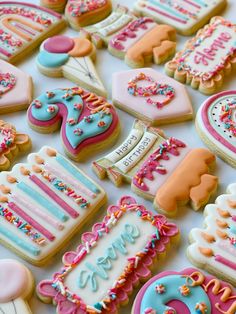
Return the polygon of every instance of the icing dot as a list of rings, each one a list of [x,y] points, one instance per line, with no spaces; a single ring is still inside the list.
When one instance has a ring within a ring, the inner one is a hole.
[[[181,295],[186,296],[188,296],[190,293],[190,288],[186,285],[181,285],[183,286],[179,287],[179,292],[180,290]]]
[[[198,314],[203,314],[207,313],[207,309],[208,311],[206,304],[202,302],[201,303],[197,303],[195,307],[195,312]]]
[[[101,127],[101,128],[106,126],[106,123],[103,121],[99,121],[97,125],[99,126],[97,127]]]
[[[74,45],[74,41],[70,38],[66,36],[62,35],[58,35],[50,38],[44,43],[44,49],[49,52],[54,53],[66,53],[73,49]]]
[[[166,292],[166,289],[164,285],[160,284],[156,286],[155,289],[158,294],[162,294]]]

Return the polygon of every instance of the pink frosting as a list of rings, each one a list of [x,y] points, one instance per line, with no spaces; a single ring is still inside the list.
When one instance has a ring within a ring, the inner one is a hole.
[[[44,46],[45,50],[51,53],[66,53],[73,49],[74,45],[74,41],[70,37],[63,35],[58,35],[50,38],[44,43]]]
[[[227,311],[230,307],[235,301],[236,296],[235,291],[230,285],[223,281],[219,280],[222,289],[221,293],[215,294],[212,292],[213,284],[207,289],[207,294],[210,300],[212,307],[211,314],[220,314],[219,310],[214,306],[218,303],[220,307],[224,312],[221,313],[230,313]],[[190,275],[196,272],[202,272],[197,269],[191,268],[187,268],[180,272],[170,271],[165,271],[151,278],[142,288],[137,295],[135,300],[134,313],[136,314],[140,314],[141,303],[147,289],[153,282],[157,280],[166,276],[173,275]],[[224,291],[223,287],[229,287],[229,285],[232,290],[232,294],[233,298],[231,300],[230,298],[225,302],[222,301],[221,298]],[[178,313],[187,313],[183,310],[182,303],[177,301],[176,300],[171,301],[171,306],[175,308]],[[209,282],[216,277],[210,276],[205,276],[203,272],[205,279],[203,283],[205,287]]]
[[[28,278],[26,270],[19,262],[12,260],[5,259],[1,260],[0,261],[0,303],[6,303],[21,296],[25,290],[27,286],[28,282]]]

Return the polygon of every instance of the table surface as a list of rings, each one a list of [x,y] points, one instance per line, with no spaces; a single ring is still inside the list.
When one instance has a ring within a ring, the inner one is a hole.
[[[179,226],[182,235],[180,245],[169,253],[165,261],[155,267],[154,273],[165,270],[174,270],[178,271],[191,265],[187,258],[185,253],[188,245],[188,234],[193,227],[201,227],[203,220],[202,210],[195,212],[187,205],[173,221]],[[30,135],[33,145],[32,151],[36,152],[45,144],[56,148],[58,151],[64,153],[60,139],[59,132],[52,134],[40,134],[35,132],[27,125],[26,112],[23,111],[0,116],[2,119],[14,124],[19,131],[24,132]],[[47,90],[58,88],[65,88],[74,86],[74,84],[67,80],[62,78],[49,78],[44,76],[37,71],[35,60],[37,55],[37,49],[34,54],[22,60],[18,67],[32,76],[34,84],[34,96],[36,97]],[[100,181],[91,170],[91,162],[108,153],[113,148],[109,148],[98,154],[94,155],[84,163],[78,163],[78,166],[88,174],[108,192],[108,204],[114,204],[123,195],[131,195],[135,196],[138,202],[145,205],[149,210],[153,210],[152,203],[134,195],[131,191],[129,185],[125,185],[117,189],[109,180]],[[52,273],[58,270],[61,266],[61,257],[65,251],[75,249],[79,242],[81,233],[85,230],[90,230],[95,220],[91,220],[62,250],[53,257],[45,267],[35,267],[24,261],[34,275],[36,283],[43,279],[51,278]],[[109,99],[111,99],[111,77],[114,72],[129,69],[122,60],[117,59],[109,54],[105,49],[97,51],[96,69],[109,93]],[[181,139],[192,147],[204,147],[204,145],[196,132],[194,124],[194,119],[192,121],[163,126],[162,128],[167,136],[172,136]],[[216,194],[222,194],[225,190],[228,184],[236,181],[236,171],[223,161],[217,158],[217,167],[215,173],[219,178],[220,184]],[[117,110],[120,118],[121,126],[121,133],[117,143],[114,147],[118,146],[127,136],[135,118],[121,110]],[[55,307],[51,305],[47,305],[40,302],[34,294],[29,303],[33,313],[38,314],[50,314],[55,313]],[[195,114],[202,103],[207,97],[194,90],[187,86],[187,90],[190,96],[193,106]],[[228,6],[221,15],[235,23],[236,0],[228,0]],[[0,258],[14,258],[22,261],[19,257],[4,247],[0,246]],[[233,75],[225,79],[223,90],[229,90],[235,88],[236,80]],[[120,313],[127,314],[131,312],[131,308],[136,291],[132,295],[129,305],[120,309]],[[177,36],[177,50],[181,49],[188,37]],[[63,33],[67,35],[76,36],[77,32],[67,28]],[[119,3],[131,7],[134,1],[120,0]],[[164,73],[164,66],[149,65],[158,71]],[[100,218],[105,214],[106,207],[103,207],[99,213]],[[25,155],[16,162],[23,162],[27,159]],[[24,0],[24,2],[32,3],[32,0]],[[113,1],[114,4],[119,1]],[[33,3],[40,3],[37,1]]]

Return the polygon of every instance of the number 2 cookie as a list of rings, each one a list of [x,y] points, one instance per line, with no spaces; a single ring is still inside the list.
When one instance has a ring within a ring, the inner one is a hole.
[[[190,84],[192,88],[197,89],[204,94],[214,94],[222,86],[225,76],[230,74],[234,70],[236,51],[236,25],[228,21],[221,17],[215,17],[211,19],[210,23],[199,30],[195,37],[187,41],[183,50],[176,53],[175,57],[165,65],[166,73],[182,83]]]
[[[202,105],[198,111],[196,119],[196,127],[199,134],[202,139],[209,147],[213,151],[232,166],[236,168],[236,91],[224,91],[213,96],[206,100]]]
[[[66,26],[65,20],[63,19],[61,15],[50,10],[31,4],[15,1],[1,1],[0,12],[0,58],[13,63],[17,62],[39,45],[45,38],[58,32]]]
[[[85,158],[90,153],[110,145],[116,140],[120,129],[118,116],[113,106],[104,99],[79,87],[75,87],[68,89],[58,89],[46,92],[33,101],[28,110],[28,120],[31,127],[37,131],[43,133],[50,133],[60,128],[63,145],[66,152],[69,157],[75,160],[80,160]]]
[[[114,73],[112,79],[112,99],[115,106],[131,114],[140,119],[148,122],[153,125],[159,125],[174,122],[178,122],[188,120],[192,118],[193,111],[189,97],[183,85],[150,68],[141,68],[143,69],[138,69]]]
[[[160,23],[165,23],[170,25],[177,29],[178,32],[183,35],[190,35],[192,34],[205,24],[207,23],[210,18],[216,15],[226,6],[227,2],[226,0],[159,0],[137,0],[134,6],[134,10],[138,13],[142,15],[151,17]]]
[[[223,194],[218,197],[217,198],[214,204],[207,205],[204,212],[205,218],[203,228],[195,228],[191,230],[189,237],[191,244],[187,250],[187,256],[192,263],[198,267],[205,269],[211,273],[231,283],[235,286],[236,284],[236,182],[228,186],[227,191],[228,194]]]
[[[43,302],[57,304],[57,314],[74,313],[90,313],[96,314],[117,313],[119,306],[128,302],[129,296],[133,291],[134,287],[138,285],[140,281],[147,280],[151,274],[150,269],[154,262],[166,253],[168,247],[173,245],[177,240],[179,236],[179,231],[176,225],[167,221],[164,215],[154,215],[143,206],[136,203],[134,198],[127,196],[123,196],[119,201],[117,205],[110,205],[105,216],[101,222],[97,222],[93,225],[92,230],[84,233],[81,238],[81,242],[76,249],[65,253],[63,257],[63,267],[51,277],[52,279],[41,281],[37,287],[37,293],[39,297]]]
[[[234,288],[227,283],[220,280],[215,277],[207,275],[197,269],[191,268],[187,268],[180,272],[172,271],[165,271],[151,278],[141,289],[138,293],[135,299],[132,311],[132,314],[185,314],[189,313],[204,314],[218,314],[222,313],[227,314],[234,314],[236,310],[236,292]]]
[[[22,264],[16,260],[6,259],[1,259],[0,262],[0,313],[5,314],[30,314],[32,313],[26,301],[32,293],[34,284],[34,280],[32,275],[30,271]]]

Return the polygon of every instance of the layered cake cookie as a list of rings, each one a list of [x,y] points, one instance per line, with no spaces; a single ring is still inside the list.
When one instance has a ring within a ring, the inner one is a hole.
[[[55,12],[33,4],[14,1],[2,1],[0,8],[0,59],[8,61],[11,63],[15,63],[21,60],[36,47],[46,38],[60,31],[66,26],[66,22],[61,15]]]
[[[23,258],[36,265],[44,264],[67,243],[74,233],[78,231],[81,227],[106,201],[106,195],[103,189],[54,149],[45,146],[37,153],[29,154],[27,163],[16,164],[10,172],[0,172],[0,241],[5,245]]]
[[[197,114],[196,121],[196,127],[199,134],[201,138],[208,147],[215,153],[224,160],[234,167],[236,167],[236,115],[235,117],[236,109],[236,91],[224,91],[213,96],[207,99],[202,105],[199,109]]]
[[[118,116],[113,106],[104,99],[79,87],[65,89],[57,89],[44,93],[32,102],[28,110],[28,120],[31,127],[38,132],[45,133],[50,133],[60,129],[63,146],[68,156],[73,159],[78,161],[87,158],[89,154],[93,153],[98,150],[101,150],[115,142],[119,133],[120,129]]]
[[[191,230],[189,237],[191,244],[187,250],[187,256],[192,263],[198,267],[202,268],[215,275],[231,283],[235,286],[236,284],[236,208],[236,183],[228,185],[227,194],[223,194],[218,197],[217,198],[214,204],[207,205],[204,212],[205,219],[203,229],[195,228]]]
[[[154,215],[142,205],[137,204],[134,198],[125,196],[119,200],[118,205],[109,205],[106,215],[101,222],[97,222],[93,225],[92,230],[84,233],[81,238],[81,241],[75,251],[66,252],[63,257],[63,267],[53,275],[51,279],[41,281],[37,287],[37,293],[39,297],[43,302],[57,304],[57,314],[74,313],[117,313],[118,307],[128,302],[128,296],[132,293],[133,289],[141,281],[147,280],[151,275],[150,269],[153,264],[155,259],[159,260],[160,257],[165,255],[168,247],[176,242],[179,236],[179,231],[176,225],[168,222],[164,215]]]
[[[192,88],[197,89],[202,93],[208,95],[213,94],[221,88],[225,76],[230,74],[234,69],[236,50],[235,44],[236,38],[236,25],[228,21],[221,17],[215,17],[211,19],[210,23],[200,30],[198,32],[195,37],[187,41],[183,50],[176,53],[175,57],[165,65],[166,73],[182,83],[190,84]]]

